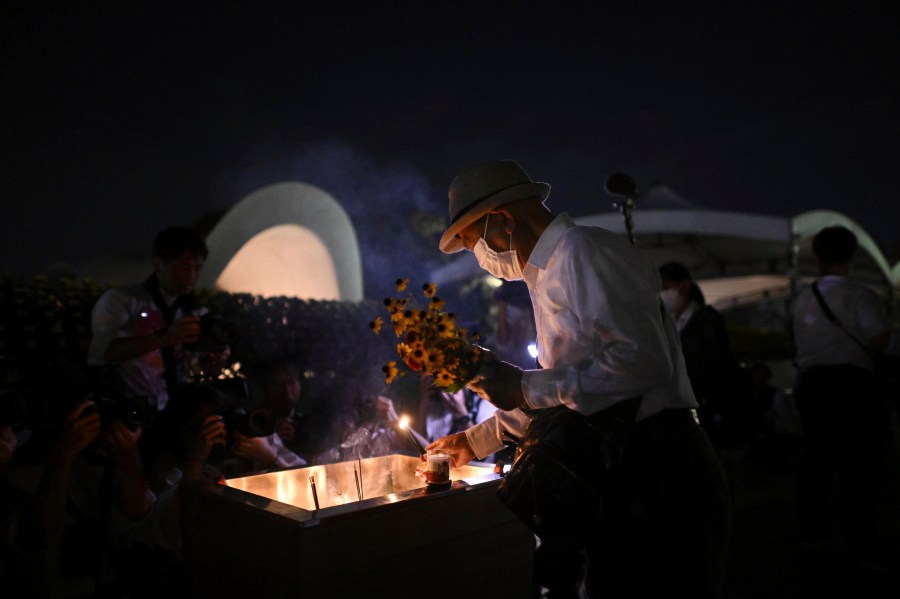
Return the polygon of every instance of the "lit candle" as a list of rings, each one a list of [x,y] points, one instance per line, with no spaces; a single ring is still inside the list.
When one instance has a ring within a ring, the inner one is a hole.
[[[399,422],[399,426],[407,435],[410,441],[413,445],[417,451],[419,455],[425,454],[425,450],[420,443],[409,426],[409,419],[404,415]]]

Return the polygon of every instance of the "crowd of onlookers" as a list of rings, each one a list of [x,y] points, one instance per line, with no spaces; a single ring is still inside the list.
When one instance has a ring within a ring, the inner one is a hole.
[[[325,386],[307,385],[301,360],[280,356],[235,372],[226,341],[209,332],[208,309],[194,304],[193,286],[207,253],[204,242],[188,229],[164,230],[153,245],[154,273],[142,284],[106,291],[93,306],[91,345],[84,365],[65,361],[49,365],[31,380],[27,391],[4,389],[0,398],[0,596],[161,596],[182,589],[180,493],[183,484],[214,484],[224,478],[395,453],[415,453],[415,448],[397,428],[399,390],[392,400],[351,377],[333,376]],[[661,266],[661,302],[676,320],[690,383],[699,404],[698,417],[724,464],[734,451],[768,463],[802,462],[809,457],[809,426],[853,432],[860,442],[871,428],[852,429],[852,422],[810,420],[810,367],[800,369],[806,375],[805,406],[772,382],[774,372],[764,363],[741,365],[731,353],[723,317],[705,302],[701,290],[683,265],[671,263]],[[421,446],[489,418],[495,407],[467,389],[450,394],[421,379],[403,402]],[[535,336],[528,298],[521,285],[504,284],[494,297],[500,310],[493,345],[499,357],[523,368],[540,368],[526,342]],[[856,347],[822,321],[818,326],[856,352]],[[841,401],[853,401],[860,385],[841,391]],[[822,437],[819,449],[827,454],[834,440]],[[837,449],[829,467],[844,464]],[[828,383],[817,395],[839,388],[838,383]],[[511,449],[493,458],[509,463]],[[875,464],[878,447],[865,457]],[[819,373],[827,379],[833,368]]]
[[[53,409],[39,413],[40,421],[5,423],[0,429],[0,578],[4,596],[156,596],[179,589],[182,562],[179,488],[188,481],[213,484],[225,478],[394,453],[415,454],[415,448],[397,426],[399,415],[391,398],[369,392],[352,380],[339,380],[317,396],[303,393],[302,370],[293,362],[281,361],[257,368],[253,376],[226,384],[199,382],[174,389],[164,410],[150,412],[127,398],[103,397],[82,368],[63,367],[44,391],[53,394]],[[440,394],[423,384],[420,415],[411,411],[412,427],[424,445],[443,432],[467,427],[470,416],[464,394]]]
[[[231,477],[390,452],[413,450],[395,428],[397,416],[392,400],[364,387],[352,377],[323,376],[306,386],[306,365],[289,353],[254,360],[241,371],[232,351],[236,323],[210,311],[193,290],[208,251],[203,238],[189,228],[177,227],[163,230],[152,243],[152,274],[143,282],[93,294],[89,331],[72,330],[74,337],[90,339],[49,361],[31,360],[41,366],[23,373],[16,370],[26,354],[33,358],[52,345],[62,347],[68,338],[47,335],[45,349],[34,339],[4,334],[0,366],[3,376],[0,403],[0,596],[143,596],[178,595],[182,567],[180,489],[186,483],[205,484]],[[20,290],[9,288],[2,299],[6,310],[27,305]],[[61,295],[41,286],[45,305],[53,307]],[[260,329],[248,342],[265,342],[266,331]],[[69,303],[80,311],[80,297]],[[32,325],[16,325],[23,333]]]

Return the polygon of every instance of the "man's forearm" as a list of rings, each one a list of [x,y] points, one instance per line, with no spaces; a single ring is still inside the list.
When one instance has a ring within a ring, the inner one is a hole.
[[[139,457],[135,454],[131,454],[116,461],[115,468],[115,476],[118,500],[123,513],[128,519],[136,520],[147,514],[151,509],[153,504],[147,492],[148,488],[142,470]]]
[[[133,359],[158,349],[164,346],[164,340],[162,335],[158,331],[150,334],[131,337],[121,337],[113,339],[108,345],[103,357],[109,362],[117,363]]]

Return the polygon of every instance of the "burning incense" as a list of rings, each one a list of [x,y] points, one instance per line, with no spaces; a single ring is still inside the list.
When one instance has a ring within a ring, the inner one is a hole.
[[[360,481],[359,472],[355,463],[354,465],[354,474],[356,482],[357,494],[360,501],[363,499],[361,486]]]
[[[319,508],[319,503],[317,495],[315,479],[311,474],[309,478],[310,485],[313,497],[315,508],[317,511]]]
[[[404,415],[399,422],[399,428],[405,432],[408,438],[415,448],[419,456],[425,454],[425,450],[422,446],[409,426],[409,419]]]
[[[357,462],[359,470],[359,494],[361,499],[364,499],[363,482],[362,473],[361,458],[360,453],[358,448],[357,455]]]

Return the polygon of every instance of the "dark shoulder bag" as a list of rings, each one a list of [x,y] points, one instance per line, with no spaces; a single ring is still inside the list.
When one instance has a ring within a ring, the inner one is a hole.
[[[640,404],[639,398],[633,398],[589,417],[563,406],[537,410],[521,439],[516,439],[516,456],[511,469],[499,486],[498,496],[540,539],[569,527],[564,522],[584,525],[583,516],[599,513],[602,507],[604,491],[613,468],[623,454],[625,437]]]

